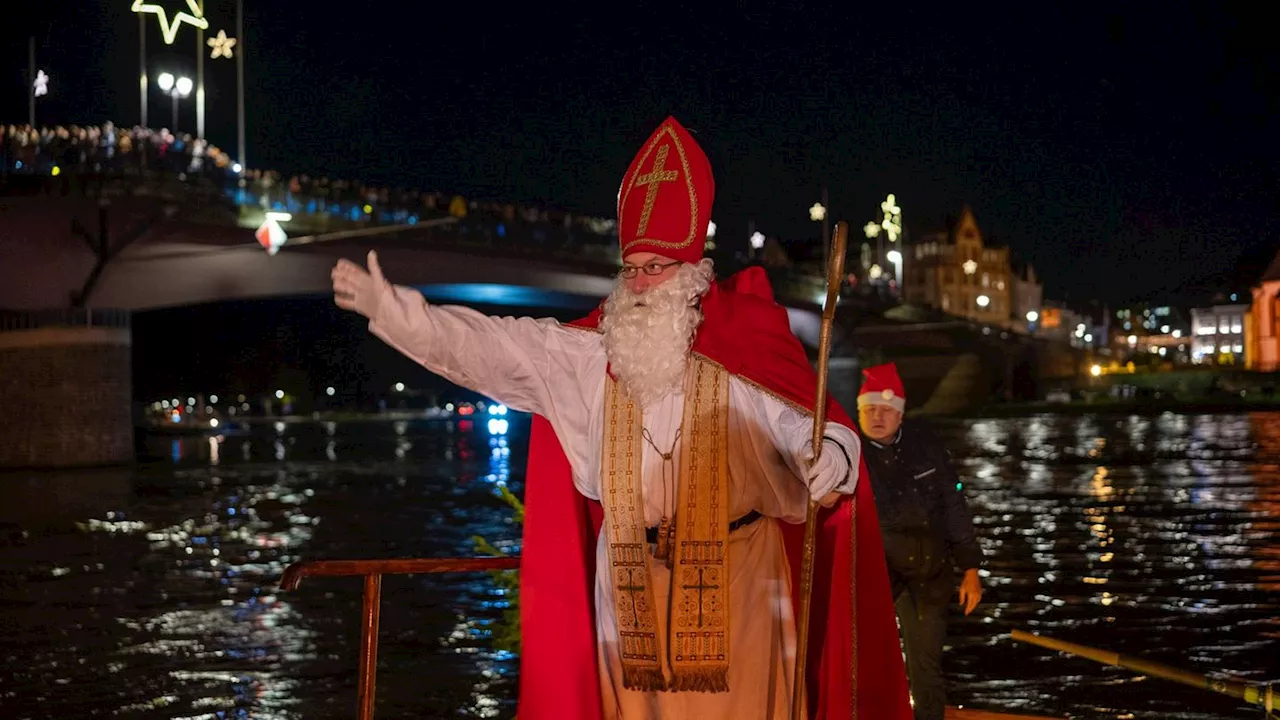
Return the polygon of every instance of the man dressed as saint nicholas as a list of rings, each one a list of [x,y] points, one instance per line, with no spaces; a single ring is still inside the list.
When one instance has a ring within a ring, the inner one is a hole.
[[[534,416],[526,485],[526,512],[521,570],[522,658],[518,717],[524,720],[788,719],[794,702],[803,702],[808,718],[906,720],[911,716],[875,508],[853,422],[828,398],[824,446],[815,461],[811,445],[816,376],[759,267],[717,282],[704,248],[715,191],[710,162],[688,131],[670,117],[645,142],[623,177],[616,211],[623,264],[615,288],[594,313],[576,322],[488,316],[464,307],[429,304],[418,291],[387,282],[372,252],[366,269],[344,259],[332,271],[336,304],[368,317],[372,333],[439,376]],[[804,519],[809,501],[821,502],[804,698],[792,697],[797,639],[795,620]]]

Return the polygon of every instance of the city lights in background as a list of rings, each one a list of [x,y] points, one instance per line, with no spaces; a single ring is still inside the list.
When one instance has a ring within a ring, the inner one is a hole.
[[[890,193],[880,205],[882,219],[867,223],[863,229],[868,241],[877,240],[877,247],[874,253],[877,261],[869,270],[870,279],[874,281],[879,280],[884,274],[878,261],[882,259],[894,266],[893,280],[895,281],[898,293],[902,293],[903,256],[894,243],[898,242],[903,230],[900,206],[897,203],[895,194]],[[887,239],[890,244],[887,253],[882,239]]]
[[[499,435],[506,435],[509,429],[509,422],[505,419],[508,409],[503,405],[495,403],[489,405],[487,412],[491,416],[487,424],[490,434]]]

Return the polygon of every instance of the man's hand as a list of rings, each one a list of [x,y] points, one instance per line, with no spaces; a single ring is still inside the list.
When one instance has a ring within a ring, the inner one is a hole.
[[[959,602],[966,616],[974,610],[980,602],[983,592],[977,568],[972,568],[965,571],[964,575],[959,588]]]
[[[344,309],[356,312],[371,320],[376,317],[382,292],[388,284],[382,273],[375,251],[370,251],[367,257],[368,271],[349,260],[341,259],[331,272],[336,306]]]

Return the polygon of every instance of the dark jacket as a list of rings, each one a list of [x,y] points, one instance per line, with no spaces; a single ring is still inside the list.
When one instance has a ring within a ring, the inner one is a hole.
[[[973,517],[945,447],[937,437],[917,423],[905,420],[894,442],[882,444],[863,436],[863,449],[875,498],[891,583],[895,597],[904,589],[910,590],[921,603],[936,604],[949,602],[956,585],[954,567],[963,570],[980,567],[983,559],[974,528]]]

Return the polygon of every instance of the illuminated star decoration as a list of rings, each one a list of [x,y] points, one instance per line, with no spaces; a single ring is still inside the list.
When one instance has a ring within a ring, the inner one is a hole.
[[[48,94],[48,85],[50,78],[43,70],[39,70],[33,82],[33,91],[35,97],[40,97]]]
[[[969,259],[962,264],[964,272],[969,275],[973,275],[977,270],[978,265],[976,261]]]
[[[811,221],[819,222],[825,219],[826,209],[820,203],[816,203],[809,209],[809,213]]]
[[[236,38],[228,38],[224,30],[220,30],[216,36],[207,40],[207,45],[212,48],[211,58],[216,59],[223,57],[230,59],[233,57],[233,49],[237,42]]]
[[[881,205],[884,216],[882,222],[880,223],[881,227],[886,233],[890,242],[896,242],[901,231],[901,210],[896,203],[896,198],[894,194],[889,194],[886,199]]]
[[[148,13],[158,15],[161,31],[166,44],[171,45],[175,42],[177,31],[184,22],[202,30],[207,29],[208,21],[203,17],[198,0],[186,0],[187,5],[191,12],[179,12],[170,19],[166,10],[160,5],[145,2],[145,0],[134,0],[130,11],[137,13]]]

